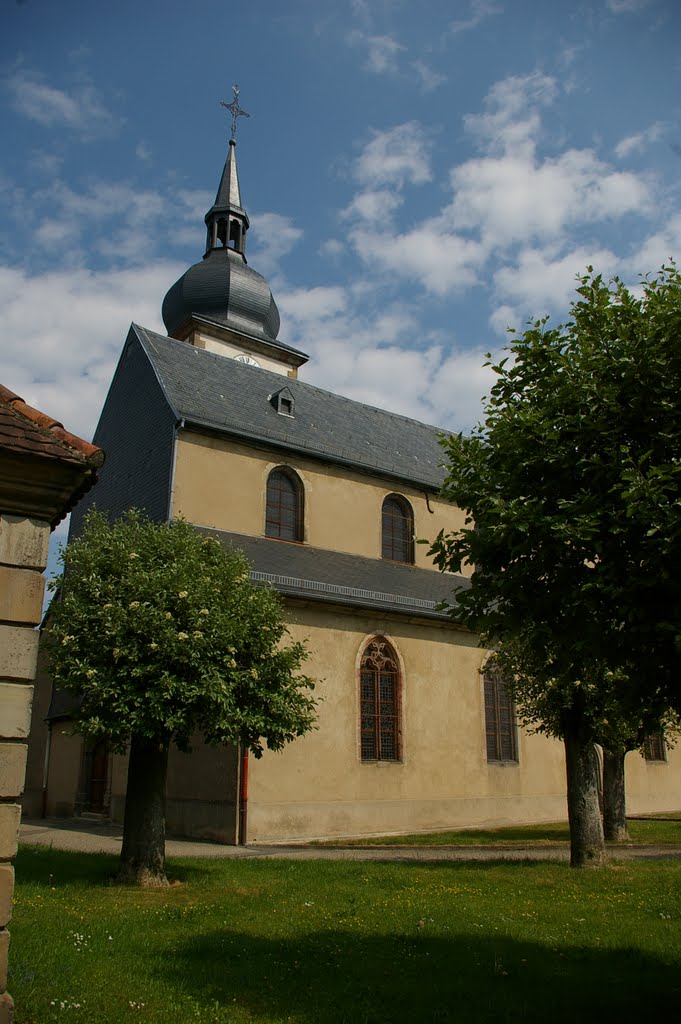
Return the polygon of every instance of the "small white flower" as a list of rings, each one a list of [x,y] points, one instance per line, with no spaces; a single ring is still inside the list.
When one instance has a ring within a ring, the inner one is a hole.
[[[182,591],[177,595],[182,599],[187,598],[188,594],[188,592],[186,591]]]
[[[177,639],[183,641],[189,639],[188,633],[184,632],[179,632],[177,635]]]
[[[131,552],[128,557],[130,561],[139,558],[139,556],[136,552]]]

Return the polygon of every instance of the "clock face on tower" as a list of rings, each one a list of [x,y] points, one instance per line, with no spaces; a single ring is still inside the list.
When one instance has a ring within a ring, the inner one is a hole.
[[[243,353],[234,357],[235,361],[257,367],[261,366],[253,357],[247,354]]]

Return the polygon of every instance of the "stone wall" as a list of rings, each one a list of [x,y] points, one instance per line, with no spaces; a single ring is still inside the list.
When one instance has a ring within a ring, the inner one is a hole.
[[[37,626],[41,616],[44,580],[41,574],[46,565],[50,528],[48,522],[3,513],[0,517],[0,1024],[9,1024],[13,1019],[13,1002],[6,990],[9,931],[14,881],[13,860],[16,854],[20,813],[19,800],[23,792],[38,640]]]

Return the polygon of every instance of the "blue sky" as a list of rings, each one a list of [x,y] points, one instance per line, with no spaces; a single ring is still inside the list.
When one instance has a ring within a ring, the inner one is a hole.
[[[478,418],[489,379],[483,357],[504,345],[505,329],[542,314],[563,318],[578,274],[590,262],[606,275],[617,273],[631,283],[681,251],[681,5],[675,0],[589,0],[555,4],[530,0],[193,0],[192,5],[164,1],[4,0],[0,4],[0,126],[3,142],[0,170],[0,381],[86,438],[92,435],[130,320],[161,331],[160,306],[168,286],[204,253],[203,215],[213,201],[227,148],[230,121],[219,105],[237,81],[249,119],[240,119],[237,148],[243,200],[250,215],[248,262],[268,278],[282,315],[281,340],[311,353],[301,379],[452,429],[468,429]]]

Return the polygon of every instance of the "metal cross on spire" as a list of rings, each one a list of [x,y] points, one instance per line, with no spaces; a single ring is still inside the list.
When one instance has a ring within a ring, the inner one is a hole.
[[[228,103],[220,100],[220,104],[228,110],[231,114],[231,141],[235,141],[237,128],[237,120],[240,115],[249,118],[251,115],[239,106],[239,99],[240,91],[238,85],[234,84],[232,88],[234,98],[232,102]]]

